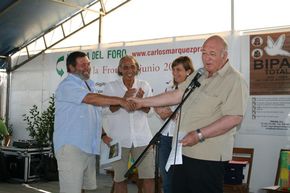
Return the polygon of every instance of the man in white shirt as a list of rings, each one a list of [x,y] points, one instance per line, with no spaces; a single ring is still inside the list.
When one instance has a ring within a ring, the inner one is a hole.
[[[122,156],[121,160],[112,163],[114,171],[115,192],[120,193],[127,193],[127,184],[124,175],[128,169],[129,153],[136,160],[151,140],[152,136],[151,130],[150,130],[147,118],[147,114],[150,110],[150,108],[146,107],[139,110],[129,112],[119,105],[111,105],[104,109],[104,114],[107,115],[108,125],[108,135],[113,139],[120,142],[122,149]],[[107,84],[104,89],[104,95],[115,96],[126,98],[135,96],[140,98],[152,96],[152,90],[150,86],[146,81],[138,80],[136,77],[140,68],[135,58],[131,56],[125,56],[119,60],[118,73],[121,77],[121,78]],[[153,150],[150,149],[138,166],[138,174],[140,179],[144,179],[143,183],[144,193],[153,193],[154,189],[154,167]],[[104,132],[101,137],[105,141],[105,137],[108,138]]]

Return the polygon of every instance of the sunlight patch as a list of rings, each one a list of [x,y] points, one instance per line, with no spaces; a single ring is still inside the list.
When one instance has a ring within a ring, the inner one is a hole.
[[[27,184],[21,184],[27,188],[28,188],[44,193],[53,193],[48,191],[47,191],[33,187]]]

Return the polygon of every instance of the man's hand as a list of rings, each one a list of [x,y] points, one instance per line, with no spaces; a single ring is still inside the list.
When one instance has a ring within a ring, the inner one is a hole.
[[[130,97],[134,97],[137,91],[137,89],[135,88],[131,88],[129,89],[125,92],[125,93],[123,97],[124,98],[126,99]]]
[[[137,93],[136,96],[138,98],[143,98],[144,94],[144,92],[142,88],[139,88]]]
[[[182,143],[183,146],[192,146],[198,143],[199,143],[199,139],[197,134],[196,131],[192,131],[188,133],[187,133],[185,137],[179,142]]]
[[[120,105],[128,111],[134,111],[136,108],[136,103],[135,105],[134,101],[128,100],[128,101],[124,99],[122,100],[121,101]]]
[[[142,99],[141,98],[131,97],[126,99],[128,100],[126,101],[129,101],[135,104],[134,108],[135,106],[135,110],[143,108]]]
[[[144,94],[144,92],[142,88],[139,88],[138,91],[135,96],[137,98],[143,98]],[[138,110],[140,110],[146,113],[148,113],[150,111],[150,107],[143,107]]]
[[[109,107],[111,112],[115,112],[119,110],[122,106],[123,107],[128,111],[132,111],[136,109],[132,109],[132,106],[131,109],[128,105],[127,103],[127,105],[125,104],[122,105],[122,104],[118,105],[110,105],[110,107]],[[129,89],[125,92],[125,93],[123,97],[125,99],[129,98],[130,97],[134,97],[136,92],[137,92],[137,89],[133,88]]]
[[[110,142],[112,141],[112,138],[107,135],[106,135],[102,137],[102,141],[107,145],[110,146]]]
[[[138,93],[136,88],[129,88],[125,93],[123,97],[125,99],[121,102],[120,106],[116,105],[111,105],[110,108],[111,111],[114,112],[120,109],[120,107],[122,107],[126,109],[128,111],[133,111],[141,108],[138,107],[133,100],[127,100],[134,97],[142,98],[144,94],[144,92],[141,87],[138,89]]]

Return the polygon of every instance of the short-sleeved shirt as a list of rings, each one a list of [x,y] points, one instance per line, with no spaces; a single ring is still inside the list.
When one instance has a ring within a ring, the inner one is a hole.
[[[227,115],[234,115],[243,116],[245,112],[248,98],[248,87],[246,82],[238,71],[237,71],[227,62],[221,69],[208,78],[208,71],[199,79],[201,86],[195,89],[182,107],[181,118],[180,131],[189,132],[206,126]],[[236,131],[236,127],[224,134],[216,137],[206,139],[203,143],[199,143],[191,147],[183,147],[183,154],[188,157],[205,160],[222,161],[230,160],[232,156],[232,150],[234,142],[234,135]],[[194,72],[179,88],[184,90],[196,74]]]
[[[99,154],[100,150],[100,146],[101,124],[102,120],[101,113],[101,108],[93,105],[82,103],[83,99],[88,93],[92,93],[97,92],[93,81],[89,80],[86,81],[88,85],[88,87],[85,82],[75,75],[69,74],[59,85],[56,91],[55,117],[54,132],[54,147],[56,152],[61,146],[66,144],[73,145],[79,148],[83,151],[87,153],[94,154]]]
[[[148,113],[143,112],[142,110],[138,110],[130,112],[122,108],[115,112],[111,112],[107,106],[102,112],[106,115],[108,126],[107,131],[109,136],[113,139],[119,141],[122,147],[130,148],[131,146],[138,147],[148,145],[152,137],[152,134],[149,125],[147,117]],[[103,92],[105,95],[123,97],[127,89],[123,82],[122,78],[111,82],[106,85]],[[134,83],[132,87],[137,89],[142,88],[144,92],[144,98],[147,97],[152,96],[152,90],[150,85],[145,81],[135,78]]]
[[[1,119],[0,121],[0,135],[4,135],[5,136],[9,135],[7,128],[5,124]]]

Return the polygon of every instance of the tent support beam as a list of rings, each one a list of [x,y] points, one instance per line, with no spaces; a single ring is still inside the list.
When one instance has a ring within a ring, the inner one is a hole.
[[[9,69],[7,69],[7,72],[12,72],[19,68],[28,62],[32,60],[43,53],[47,50],[51,48],[61,42],[65,39],[69,37],[78,32],[84,28],[95,22],[102,19],[100,18],[103,17],[102,13],[103,9],[100,13],[100,16],[97,18],[87,23],[83,23],[85,24],[69,34],[65,34],[64,28],[63,25],[66,22],[70,19],[79,14],[83,15],[82,14],[85,10],[82,11],[76,13],[76,14],[65,20],[61,23],[55,26],[51,29],[46,32],[37,38],[23,46],[18,50],[23,50],[21,49],[26,48],[28,58],[24,61],[18,64],[17,64]],[[61,27],[63,35],[63,37],[59,40],[52,44],[48,46],[46,42],[45,43],[45,48],[34,54],[29,52],[28,46],[36,41],[40,38],[43,38],[45,42],[45,36],[46,34],[59,27]],[[106,13],[108,14],[119,8],[127,3],[131,1],[132,0],[127,0],[113,8]],[[96,1],[96,2],[90,5],[91,6],[95,5],[96,3],[100,3],[100,1]],[[99,34],[99,43],[101,43],[101,34]],[[100,30],[99,33],[102,33]]]

